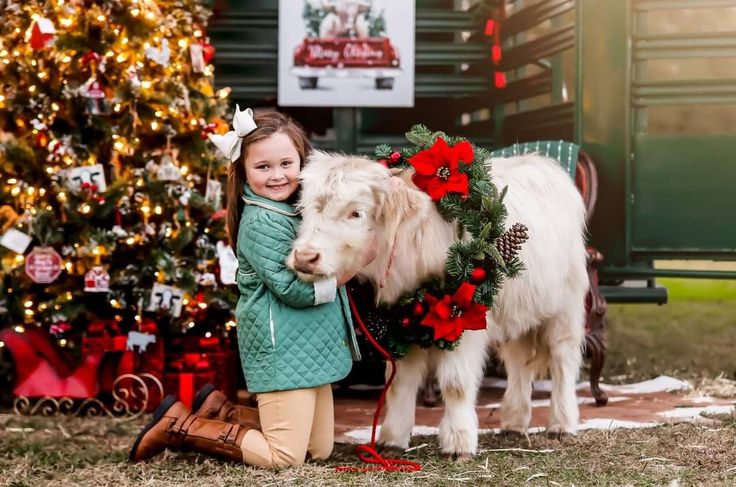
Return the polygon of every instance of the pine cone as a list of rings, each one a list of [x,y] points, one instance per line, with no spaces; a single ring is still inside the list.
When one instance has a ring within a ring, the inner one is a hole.
[[[500,237],[495,240],[494,243],[504,260],[504,261],[508,262],[515,258],[518,253],[521,249],[522,244],[528,240],[528,228],[524,225],[520,223],[516,223]]]

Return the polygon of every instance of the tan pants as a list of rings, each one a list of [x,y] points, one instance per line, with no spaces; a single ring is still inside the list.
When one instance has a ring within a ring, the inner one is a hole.
[[[250,430],[244,435],[241,445],[245,464],[279,469],[304,463],[307,452],[314,459],[327,459],[332,452],[334,441],[334,410],[331,384],[313,388],[273,392],[257,394],[258,407],[262,431]]]

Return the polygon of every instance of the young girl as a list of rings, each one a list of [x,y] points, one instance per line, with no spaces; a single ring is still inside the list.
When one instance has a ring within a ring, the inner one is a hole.
[[[134,461],[149,458],[166,448],[201,452],[258,466],[280,468],[303,463],[306,458],[325,459],[332,453],[334,434],[334,419],[331,383],[344,378],[352,368],[352,361],[360,359],[343,284],[355,273],[312,283],[303,282],[284,264],[298,231],[299,217],[293,206],[299,185],[298,176],[311,148],[304,131],[291,118],[276,112],[262,113],[249,120],[250,112],[237,110],[234,122],[235,131],[212,141],[233,160],[228,173],[228,231],[238,259],[237,283],[241,294],[236,310],[239,351],[249,391],[257,394],[260,429],[253,422],[253,417],[219,396],[213,401],[212,388],[202,392],[215,407],[201,407],[202,397],[194,404],[192,414],[172,396],[165,399],[154,415],[153,420],[138,437],[129,457]],[[375,249],[367,249],[362,263],[366,266],[375,256]]]

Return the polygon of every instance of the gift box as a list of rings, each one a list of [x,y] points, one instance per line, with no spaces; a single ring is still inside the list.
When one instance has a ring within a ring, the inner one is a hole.
[[[237,400],[238,376],[240,369],[239,356],[228,337],[186,336],[171,340],[171,348],[175,354],[197,354],[211,363],[215,375],[212,382],[218,390],[222,392],[231,400]]]
[[[87,349],[105,348],[106,356],[99,374],[100,391],[104,393],[112,393],[115,380],[120,376],[128,374],[138,376],[148,373],[163,383],[164,377],[164,346],[163,339],[159,336],[156,323],[149,319],[144,319],[137,326],[137,330],[131,330],[128,334],[111,337],[98,334],[99,326],[93,327],[93,335],[85,337]],[[159,389],[149,380],[145,380],[146,384],[149,389],[149,399],[146,411],[151,412],[159,404],[161,399]]]
[[[89,323],[82,341],[82,348],[83,354],[113,352],[124,352],[127,345],[127,336],[121,334],[119,326],[117,322],[112,320],[100,320]]]
[[[196,391],[208,383],[215,383],[216,374],[212,363],[207,357],[202,354],[192,353],[180,354],[169,363],[170,370],[164,374],[164,389],[166,394],[175,394],[187,407],[191,407]]]

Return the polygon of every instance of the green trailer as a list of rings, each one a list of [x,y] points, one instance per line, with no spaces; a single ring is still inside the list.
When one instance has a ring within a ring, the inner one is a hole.
[[[591,158],[598,174],[597,204],[590,225],[591,242],[605,256],[600,269],[601,289],[609,301],[666,302],[666,291],[653,281],[658,276],[736,279],[736,272],[660,269],[655,260],[723,260],[736,258],[736,190],[736,133],[736,79],[736,31],[728,31],[702,18],[731,18],[722,25],[736,25],[736,0],[507,0],[501,25],[503,55],[498,66],[491,59],[491,38],[483,33],[488,19],[498,14],[497,1],[416,0],[416,57],[415,106],[411,108],[279,108],[292,114],[309,129],[320,147],[355,153],[370,153],[380,142],[401,146],[404,132],[415,123],[467,137],[477,144],[495,149],[519,142],[558,139],[576,142]],[[219,7],[209,31],[215,46],[216,84],[231,87],[233,101],[255,107],[277,107],[278,10],[273,0],[233,0]],[[494,87],[495,72],[504,72],[508,81],[504,88]],[[706,62],[723,68],[712,72],[686,66]],[[676,19],[697,19],[684,24]],[[665,123],[682,119],[689,123]]]

